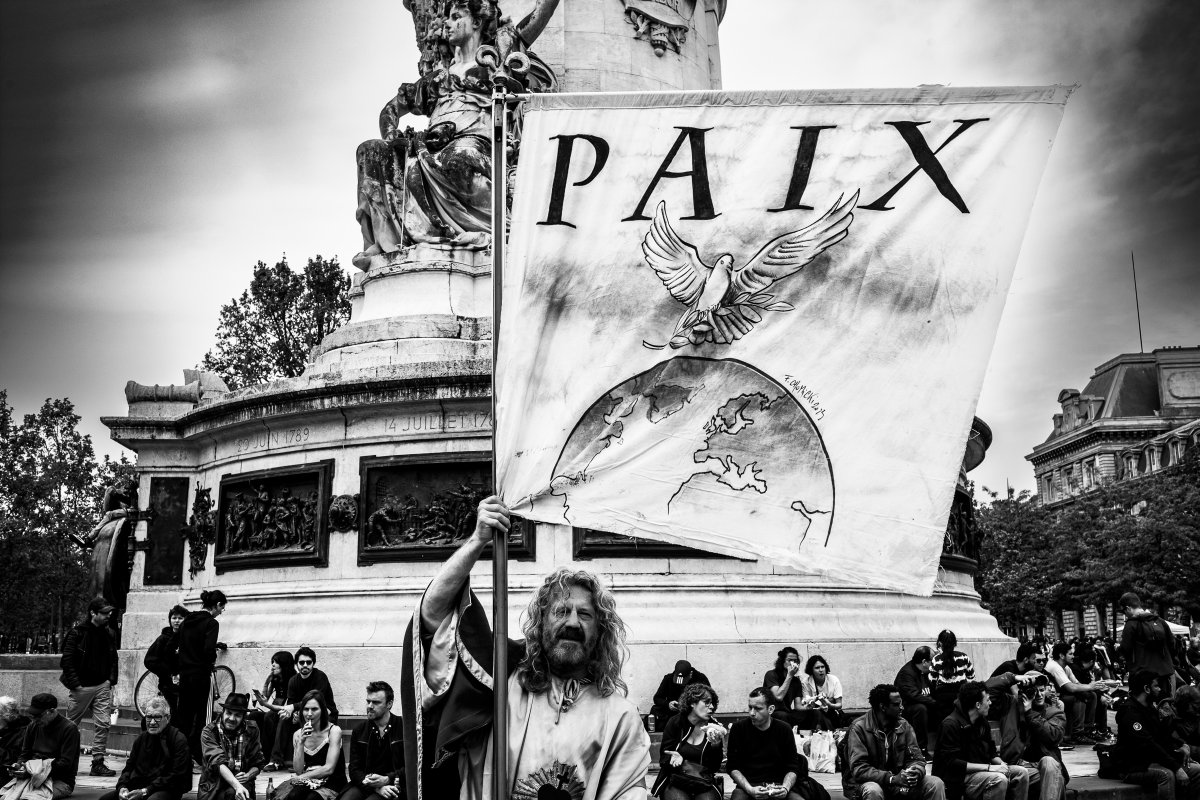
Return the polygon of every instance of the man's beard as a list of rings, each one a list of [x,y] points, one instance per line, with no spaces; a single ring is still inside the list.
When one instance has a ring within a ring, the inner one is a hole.
[[[586,642],[582,641],[583,632],[572,629],[568,629],[560,632],[556,638],[546,648],[546,654],[547,662],[551,672],[561,676],[575,672],[588,663],[592,653]]]

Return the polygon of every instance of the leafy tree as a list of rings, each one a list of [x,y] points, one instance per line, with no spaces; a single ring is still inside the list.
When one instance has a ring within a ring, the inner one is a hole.
[[[294,272],[284,258],[271,267],[261,260],[255,265],[250,287],[221,308],[218,324],[216,347],[205,354],[200,367],[219,374],[233,390],[279,378],[297,377],[302,374],[310,350],[328,334],[348,320],[350,312],[349,290],[350,280],[340,267],[336,258],[327,260],[318,255],[309,259],[302,273]]]
[[[77,432],[79,420],[69,399],[48,399],[36,414],[26,414],[20,424],[15,421],[4,390],[0,390],[0,563],[6,567],[0,571],[0,635],[17,638],[52,630],[60,633],[80,615],[87,601],[91,557],[77,546],[72,537],[83,537],[99,519],[103,492],[120,474],[132,472],[132,465],[124,458],[97,463],[90,437]]]
[[[983,541],[978,582],[982,597],[997,618],[1005,624],[1037,623],[1053,610],[1081,609],[1091,604],[1099,610],[1116,602],[1122,593],[1133,589],[1161,610],[1177,605],[1194,617],[1200,615],[1200,533],[1200,448],[1193,447],[1178,465],[1138,479],[1109,484],[1075,498],[1070,504],[1053,509],[1040,508],[1025,491],[1017,498],[1000,499],[990,491],[991,502],[976,509],[976,518]]]
[[[977,528],[981,541],[979,570],[976,582],[985,604],[1003,625],[1037,624],[1053,605],[1052,566],[1048,561],[1052,554],[1045,545],[1045,537],[1051,516],[1025,491],[1002,498],[985,487],[984,492],[992,502],[977,507],[975,516]]]

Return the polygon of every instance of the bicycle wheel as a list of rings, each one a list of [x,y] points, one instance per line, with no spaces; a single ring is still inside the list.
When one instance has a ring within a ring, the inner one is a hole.
[[[211,694],[212,700],[209,711],[209,720],[214,719],[219,712],[219,704],[224,703],[229,694],[235,691],[236,684],[233,672],[228,666],[220,665],[213,668],[211,684]]]
[[[140,677],[135,685],[134,696],[135,711],[140,716],[143,712],[145,705],[149,700],[161,695],[159,688],[158,676],[146,670]]]

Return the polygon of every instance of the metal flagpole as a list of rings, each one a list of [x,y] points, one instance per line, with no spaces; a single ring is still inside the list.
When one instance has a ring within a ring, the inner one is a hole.
[[[508,662],[508,535],[496,529],[493,536],[493,689],[494,709],[492,737],[492,763],[493,767],[492,800],[508,800],[507,770],[508,736],[507,716],[508,708]],[[506,142],[506,124],[508,95],[507,87],[498,84],[493,88],[492,107],[493,132],[492,173],[492,242],[493,262],[492,271],[493,293],[491,414],[492,420],[492,485],[495,492],[497,485],[495,438],[497,426],[496,379],[497,348],[502,292],[502,275],[506,230],[505,224],[507,185]]]

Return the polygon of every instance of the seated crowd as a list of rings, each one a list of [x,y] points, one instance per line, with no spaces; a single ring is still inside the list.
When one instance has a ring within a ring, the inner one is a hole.
[[[939,633],[936,649],[919,646],[891,683],[876,685],[867,696],[869,709],[851,722],[845,712],[843,689],[822,655],[809,656],[802,669],[797,648],[783,647],[760,685],[749,693],[746,717],[725,728],[714,718],[718,694],[689,662],[679,661],[656,692],[652,725],[662,726],[661,769],[652,794],[671,800],[712,800],[723,796],[715,775],[722,767],[722,743],[734,799],[766,797],[823,800],[824,790],[808,777],[808,761],[795,745],[802,731],[836,730],[844,739],[839,751],[843,793],[847,800],[918,800],[1027,800],[1032,791],[1040,800],[1063,800],[1070,777],[1061,752],[1083,744],[1112,752],[1115,778],[1156,790],[1159,800],[1200,800],[1200,686],[1184,686],[1169,705],[1171,677],[1148,670],[1132,671],[1127,696],[1115,676],[1124,674],[1121,661],[1100,638],[1049,645],[1022,641],[1013,659],[1000,664],[986,680],[977,679],[971,658],[959,650],[952,630]],[[1108,709],[1117,709],[1115,742],[1108,725]]]
[[[1025,642],[985,680],[976,680],[974,665],[949,630],[939,633],[936,648],[918,647],[889,683],[877,684],[867,695],[868,710],[855,718],[847,714],[843,686],[820,653],[803,662],[796,648],[784,647],[746,701],[746,715],[726,728],[714,717],[720,700],[708,677],[683,659],[661,679],[646,723],[661,732],[660,771],[650,793],[668,800],[720,800],[724,795],[718,772],[728,773],[733,799],[829,800],[827,792],[809,776],[809,763],[797,746],[800,731],[837,731],[843,795],[849,800],[1025,800],[1033,790],[1041,800],[1063,800],[1070,778],[1061,753],[1078,743],[1109,745],[1108,709],[1116,707],[1115,774],[1125,781],[1155,789],[1159,800],[1200,800],[1200,688],[1182,687],[1167,714],[1172,677],[1136,668],[1129,677],[1127,698],[1113,676],[1120,662],[1088,642],[1056,643],[1046,652],[1041,642]],[[394,800],[405,795],[402,721],[392,713],[395,696],[391,685],[378,680],[365,686],[365,720],[350,733],[342,730],[333,689],[310,647],[275,653],[261,690],[227,696],[218,716],[201,729],[197,800],[250,800],[260,773],[287,770],[291,776],[262,788],[274,800]],[[80,753],[79,730],[51,694],[37,694],[23,713],[14,699],[0,696],[0,784],[28,778],[52,800],[73,794]],[[179,800],[193,788],[193,756],[188,737],[172,724],[172,680],[164,673],[161,683],[168,691],[142,707],[143,727],[112,790],[100,800]]]

